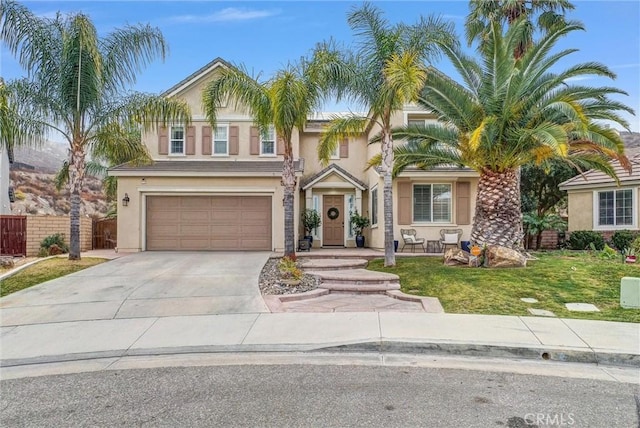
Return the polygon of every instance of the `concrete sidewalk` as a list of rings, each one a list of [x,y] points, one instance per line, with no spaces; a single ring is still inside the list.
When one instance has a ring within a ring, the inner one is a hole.
[[[5,367],[29,364],[139,355],[158,355],[191,353],[313,351],[356,351],[437,354],[539,359],[640,367],[640,328],[639,324],[569,319],[449,314],[373,312],[369,313],[259,313],[135,318],[34,324],[0,328],[1,365]]]

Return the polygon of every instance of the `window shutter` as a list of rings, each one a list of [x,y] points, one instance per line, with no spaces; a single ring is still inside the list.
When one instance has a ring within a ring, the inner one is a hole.
[[[159,155],[168,155],[168,128],[163,126],[158,128],[158,151]]]
[[[470,182],[456,182],[456,223],[459,225],[468,225],[471,223],[470,202],[471,195],[470,188]]]
[[[185,151],[186,155],[195,155],[195,135],[196,131],[195,126],[189,126],[187,127],[186,138],[186,149]]]
[[[203,126],[202,131],[202,154],[205,155],[211,155],[212,153],[212,127],[210,126]]]
[[[230,126],[229,129],[229,155],[238,155],[239,153],[239,127],[237,126]]]
[[[348,139],[344,139],[340,142],[339,153],[339,157],[342,158],[348,158],[349,156],[349,150]]]
[[[276,150],[277,150],[276,154],[279,155],[284,155],[285,153],[285,143],[283,139],[281,138],[277,138],[276,146],[277,146]]]
[[[259,131],[257,127],[251,127],[250,130],[250,154],[253,155],[259,155],[260,153],[260,148]]]
[[[412,222],[412,186],[411,182],[398,182],[398,225],[410,225]]]

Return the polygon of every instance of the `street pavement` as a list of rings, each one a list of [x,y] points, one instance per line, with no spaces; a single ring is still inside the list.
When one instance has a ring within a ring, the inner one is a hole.
[[[639,324],[554,318],[394,312],[312,313],[269,313],[260,296],[256,280],[269,253],[148,253],[132,254],[0,299],[0,371],[27,364],[175,354],[235,352],[308,352],[312,351],[432,354],[514,358],[589,363],[640,368],[640,328]]]

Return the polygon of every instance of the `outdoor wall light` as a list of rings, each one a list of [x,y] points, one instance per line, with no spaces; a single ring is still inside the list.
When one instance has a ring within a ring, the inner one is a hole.
[[[130,200],[128,193],[125,193],[124,198],[122,200],[122,205],[125,207],[127,207]]]

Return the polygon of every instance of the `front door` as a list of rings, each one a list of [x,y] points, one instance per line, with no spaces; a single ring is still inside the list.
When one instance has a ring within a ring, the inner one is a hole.
[[[344,195],[324,195],[323,200],[323,246],[330,246],[334,245],[339,246],[344,246]]]

